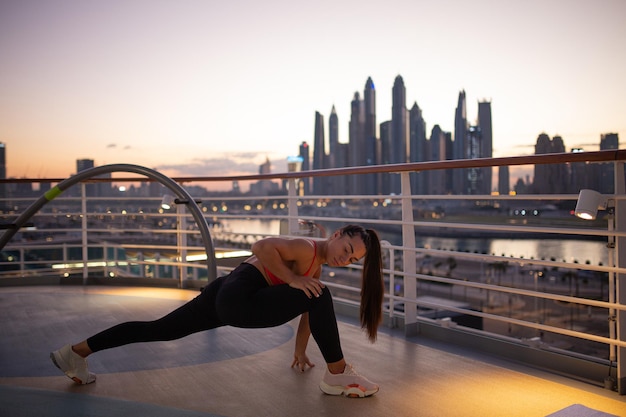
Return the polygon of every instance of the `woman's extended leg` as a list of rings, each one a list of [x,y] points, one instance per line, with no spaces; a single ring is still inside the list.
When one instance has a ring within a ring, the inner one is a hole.
[[[121,323],[105,330],[75,345],[67,345],[60,349],[51,353],[52,362],[69,377],[79,384],[87,384],[95,381],[95,375],[89,372],[86,359],[91,353],[132,343],[158,341],[174,340],[197,332],[222,326],[215,309],[215,301],[216,295],[224,279],[219,277],[203,290],[201,294],[182,306],[161,318],[153,321],[137,321]]]
[[[223,324],[218,318],[215,308],[215,299],[223,278],[219,278],[206,287],[197,297],[161,318],[153,321],[133,321],[119,324],[90,337],[86,341],[92,352],[108,349],[132,343],[173,340],[181,338],[194,333],[222,326]]]

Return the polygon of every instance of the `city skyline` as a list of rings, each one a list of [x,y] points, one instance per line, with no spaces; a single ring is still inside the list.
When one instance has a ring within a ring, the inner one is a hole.
[[[626,3],[618,1],[567,1],[514,3],[445,1],[435,5],[425,2],[339,2],[303,5],[275,1],[262,5],[241,1],[219,5],[208,2],[134,2],[3,2],[0,6],[0,49],[5,60],[0,70],[0,142],[7,144],[7,177],[66,177],[72,174],[77,159],[92,158],[97,164],[132,163],[158,169],[171,176],[253,174],[268,157],[278,172],[286,170],[286,157],[297,154],[301,142],[314,143],[314,113],[319,112],[327,121],[334,107],[338,120],[338,141],[347,144],[351,101],[355,92],[362,92],[364,83],[370,76],[377,89],[377,125],[392,118],[392,85],[397,74],[405,79],[407,108],[416,102],[423,113],[428,135],[436,124],[445,132],[453,132],[456,100],[460,91],[467,91],[467,120],[474,125],[479,101],[488,100],[493,106],[493,156],[532,154],[538,135],[561,136],[568,148],[579,147],[595,151],[603,133],[626,134],[626,104],[622,101],[626,87],[620,70],[626,66]]]

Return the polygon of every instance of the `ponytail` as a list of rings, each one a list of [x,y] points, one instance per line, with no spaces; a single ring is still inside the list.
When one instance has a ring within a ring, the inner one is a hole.
[[[382,306],[384,295],[384,286],[382,270],[382,255],[379,237],[375,231],[371,229],[365,229],[360,226],[349,225],[340,229],[340,233],[349,235],[351,237],[357,235],[361,237],[365,245],[366,251],[363,264],[361,290],[360,315],[361,327],[367,331],[368,337],[372,343],[376,340],[378,327],[382,320]]]

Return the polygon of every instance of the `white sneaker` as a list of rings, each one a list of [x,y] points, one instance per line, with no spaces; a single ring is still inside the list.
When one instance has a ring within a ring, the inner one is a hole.
[[[344,395],[348,397],[366,397],[374,394],[379,391],[379,386],[373,383],[366,378],[356,373],[351,365],[347,364],[342,374],[333,374],[326,370],[323,380],[319,384],[320,389],[325,393],[331,395]]]
[[[87,360],[73,351],[71,345],[66,345],[60,349],[51,353],[50,357],[55,366],[64,372],[67,376],[78,384],[87,384],[95,382],[96,378],[96,375],[88,371],[88,367]]]

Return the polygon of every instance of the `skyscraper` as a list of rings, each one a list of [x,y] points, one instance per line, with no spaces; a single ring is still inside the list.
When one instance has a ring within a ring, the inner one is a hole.
[[[429,156],[428,143],[425,132],[426,128],[426,124],[422,116],[422,112],[415,101],[409,112],[409,142],[410,146],[409,159],[410,162],[423,162],[429,160]],[[416,194],[426,194],[429,174],[428,170],[423,172],[413,172],[410,174],[411,178],[411,184],[412,192]]]
[[[324,122],[323,115],[316,111],[315,116],[314,142],[313,155],[313,170],[320,170],[326,168],[325,135],[324,134]],[[323,187],[324,182],[323,177],[313,177],[313,194],[320,194],[326,191]]]
[[[568,164],[539,164],[534,166],[534,171],[533,192],[539,194],[557,194],[566,192],[570,189],[568,168]],[[547,134],[541,133],[538,138],[535,147],[535,154],[565,153],[565,146],[563,140],[560,136],[556,136],[551,140]]]
[[[4,143],[0,142],[0,179],[6,179],[6,147]]]
[[[583,162],[573,162],[569,163],[569,172],[570,192],[577,193],[582,189],[591,189],[598,190],[599,166],[603,164],[590,163],[582,161]],[[572,148],[571,153],[584,152],[584,149],[580,148]]]
[[[250,185],[250,193],[254,195],[268,195],[277,191],[279,187],[276,183],[271,180],[260,180]],[[271,174],[271,162],[267,156],[266,161],[259,166],[259,174]]]
[[[339,127],[338,118],[335,107],[333,104],[331,111],[329,119],[329,147],[328,162],[329,160],[328,168],[336,168],[341,166],[336,159],[336,156],[339,144]]]
[[[94,160],[92,159],[80,159],[76,161],[76,172],[78,173],[87,169],[93,168],[94,166]]]
[[[479,158],[491,158],[493,154],[493,144],[491,107],[491,103],[487,101],[478,102],[478,126],[480,127],[481,135]],[[483,194],[490,195],[492,188],[492,167],[483,167],[481,170],[481,182],[478,190],[479,194]]]
[[[380,124],[380,139],[381,149],[380,153],[381,157],[381,164],[389,164],[391,159],[391,121],[386,121]],[[390,194],[391,186],[391,176],[398,176],[394,174],[384,173],[379,175],[378,180],[379,180],[378,189],[380,190],[380,194],[386,195]]]
[[[339,141],[339,127],[338,116],[334,105],[333,105],[329,119],[329,145],[328,164],[327,168],[337,168],[346,166],[344,151],[341,147]],[[326,193],[330,194],[338,194],[346,191],[347,177],[343,176],[334,176],[327,179],[330,186]]]
[[[466,132],[465,141],[465,150],[467,159],[476,159],[480,157],[480,146],[482,139],[482,133],[479,126],[469,126]],[[481,194],[482,174],[482,169],[474,167],[465,170],[466,174],[464,180],[464,194],[469,194],[473,195],[477,194]]]
[[[434,161],[441,161],[445,160],[446,154],[446,135],[441,129],[439,125],[435,125],[431,131],[430,146],[430,155],[429,160]],[[437,194],[441,195],[447,193],[446,184],[446,172],[443,170],[434,170],[429,172],[427,194]]]
[[[299,155],[302,159],[302,163],[301,168],[302,171],[307,171],[311,170],[310,161],[310,152],[308,143],[305,141],[300,144],[299,150]],[[310,195],[310,177],[302,178],[303,190],[304,195]]]
[[[365,139],[365,108],[358,92],[355,92],[351,104],[351,111],[349,125],[349,166],[361,166],[365,165],[365,156],[366,152]],[[350,175],[349,180],[350,194],[363,194],[363,185],[362,176],[356,175]]]
[[[466,95],[463,89],[459,94],[458,101],[455,113],[454,136],[453,151],[453,159],[467,159],[466,146],[467,125],[466,104]],[[453,178],[453,194],[465,194],[467,190],[467,169],[455,169],[452,174]]]
[[[86,191],[88,196],[104,197],[113,196],[113,189],[110,183],[104,182],[95,183],[87,184]],[[77,173],[81,172],[85,170],[90,169],[95,167],[94,160],[92,159],[78,159],[76,162],[76,167]],[[97,178],[112,178],[111,173],[105,173],[97,176]]]
[[[501,195],[508,195],[511,189],[510,186],[510,175],[509,166],[500,166],[498,170],[498,193]]]
[[[492,134],[491,103],[487,101],[478,102],[478,123],[474,126],[470,126],[467,121],[466,106],[466,94],[463,89],[459,94],[455,117],[453,152],[453,159],[467,159],[486,158],[492,156]],[[452,173],[452,191],[456,194],[490,194],[492,183],[492,168],[471,168],[467,169],[455,169]]]
[[[380,156],[377,135],[376,108],[376,92],[374,84],[370,76],[367,78],[364,90],[364,137],[365,141],[364,154],[364,160],[366,166],[379,165]],[[365,194],[378,194],[378,174],[368,174],[363,177],[363,190]]]
[[[76,162],[76,172],[79,173],[88,169],[94,168],[94,159],[78,159]],[[85,189],[87,196],[92,197],[99,196],[98,189],[98,184],[91,183],[86,185]]]
[[[395,79],[392,91],[392,103],[391,150],[390,155],[392,164],[399,163],[404,163],[408,162],[409,147],[408,142],[408,126],[406,100],[406,89],[402,78],[399,74]],[[394,174],[391,178],[391,193],[401,194],[401,188],[400,175]]]

